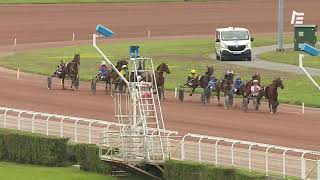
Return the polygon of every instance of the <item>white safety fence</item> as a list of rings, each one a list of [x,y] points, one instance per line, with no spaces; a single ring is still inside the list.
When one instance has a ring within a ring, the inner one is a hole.
[[[0,127],[5,128],[32,132],[61,137],[65,137],[70,138],[71,141],[77,143],[85,143],[100,144],[100,133],[107,130],[119,131],[121,127],[125,126],[125,125],[117,123],[98,120],[75,117],[60,115],[37,112],[30,111],[10,108],[0,107],[0,112],[2,116],[0,119]]]
[[[178,160],[188,160],[218,165],[223,165],[244,168],[264,172],[268,175],[279,174],[286,176],[295,176],[304,179],[311,179],[320,180],[320,152],[311,151],[259,143],[231,139],[219,137],[215,137],[190,133],[185,135],[182,139],[178,137],[176,131],[170,131],[166,130],[166,135],[168,137],[164,139],[166,146],[166,152],[170,152],[170,158]],[[108,138],[101,138],[101,133],[110,131],[117,132],[126,125],[113,122],[52,114],[17,109],[0,107],[0,128],[6,128],[61,137],[68,137],[72,142],[79,143],[90,143],[99,145],[102,143],[107,146],[113,142],[107,142]],[[152,133],[156,130],[151,129]]]
[[[171,158],[178,160],[188,160],[218,165],[223,165],[236,167],[263,172],[267,175],[281,174],[283,177],[292,176],[300,177],[303,179],[313,179],[320,180],[320,152],[310,151],[279,146],[265,144],[245,141],[216,137],[194,134],[189,133],[183,137],[181,141],[172,140],[178,145],[173,149],[171,151]]]

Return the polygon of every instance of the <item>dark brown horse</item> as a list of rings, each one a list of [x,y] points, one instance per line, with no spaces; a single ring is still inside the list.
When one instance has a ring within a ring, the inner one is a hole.
[[[284,86],[281,79],[279,78],[275,78],[272,82],[272,84],[267,86],[264,90],[264,95],[268,100],[269,107],[270,113],[276,113],[278,105],[279,105],[278,98],[278,93],[277,91],[279,87],[282,89],[284,89]]]
[[[233,72],[228,72],[225,76],[223,80],[222,81],[222,89],[224,93],[225,98],[225,102],[224,105],[226,109],[227,109],[233,105],[233,85],[234,81],[233,80],[234,76]]]
[[[211,96],[212,90],[212,89],[208,87],[209,81],[213,79],[214,78],[213,75],[214,70],[213,66],[207,67],[207,73],[206,71],[205,75],[200,76],[199,81],[198,83],[201,88],[203,88],[204,93],[205,97],[205,101],[209,102]],[[214,88],[216,92],[218,100],[219,104],[220,102],[220,91],[222,90],[222,86],[220,81],[218,79],[214,79],[215,83],[215,87]]]
[[[109,83],[114,85],[114,91],[125,92],[127,87],[126,88],[126,83],[120,79],[120,78],[116,71],[112,68],[112,69],[108,76],[112,77],[109,79],[113,82]],[[123,65],[128,65],[128,61],[124,59],[119,61],[118,61],[116,65],[115,66],[119,72],[120,72]],[[128,77],[124,77],[127,79],[128,79]]]
[[[164,63],[161,63],[157,68],[155,73],[156,81],[156,86],[158,90],[160,100],[161,98],[164,99],[165,99],[164,89],[164,85],[165,81],[164,72],[168,74],[170,74],[170,72],[168,64]]]
[[[64,85],[64,81],[66,77],[68,77],[70,78],[72,82],[71,84],[71,88],[73,88],[73,84],[78,90],[79,82],[79,74],[80,58],[80,54],[75,54],[73,60],[69,62],[67,62],[65,66],[63,68],[61,73],[62,85],[62,89],[65,89]]]

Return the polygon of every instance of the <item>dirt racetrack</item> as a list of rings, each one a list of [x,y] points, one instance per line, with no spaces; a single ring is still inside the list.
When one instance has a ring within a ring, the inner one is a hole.
[[[244,0],[238,1],[221,1],[206,3],[132,4],[54,5],[8,5],[0,6],[0,21],[2,25],[0,29],[0,44],[5,45],[11,44],[13,35],[18,38],[18,43],[43,42],[51,41],[70,40],[72,36],[72,32],[76,32],[76,38],[87,39],[97,23],[106,24],[116,32],[118,38],[139,37],[146,37],[145,30],[152,29],[152,36],[206,35],[212,33],[215,27],[225,25],[238,24],[249,27],[254,33],[271,33],[276,31],[276,1]],[[215,103],[205,106],[201,105],[197,96],[190,98],[184,103],[179,103],[169,92],[167,100],[162,103],[166,127],[173,130],[178,130],[181,134],[190,132],[253,141],[314,150],[320,150],[320,145],[318,137],[320,137],[320,110],[306,110],[306,115],[300,115],[300,108],[280,105],[279,114],[271,115],[267,112],[267,105],[263,105],[261,112],[254,112],[244,113],[238,108],[227,110]],[[95,96],[90,94],[88,83],[80,83],[80,91],[62,91],[56,79],[54,89],[49,92],[46,88],[46,78],[41,76],[22,74],[20,80],[16,80],[16,72],[10,70],[0,69],[0,106],[12,107],[30,110],[108,120],[113,120],[113,102],[110,96],[99,90]],[[316,0],[309,0],[305,1],[288,1],[285,15],[286,19],[286,31],[290,31],[289,18],[291,11],[295,9],[306,13],[305,21],[320,24],[320,12],[313,10],[320,2]],[[20,49],[55,46],[51,44],[30,45],[26,44]],[[0,47],[1,52],[9,49]]]
[[[0,10],[1,14],[0,19],[1,24],[0,33],[0,45],[5,45],[12,44],[15,36],[17,39],[17,43],[37,42],[66,41],[72,39],[72,33],[76,33],[75,39],[87,39],[91,38],[96,25],[100,23],[105,25],[115,32],[115,37],[119,38],[138,37],[147,37],[147,30],[151,30],[151,36],[183,36],[206,35],[214,35],[215,28],[226,26],[238,26],[247,27],[254,33],[273,33],[277,31],[277,1],[267,0],[222,0],[220,1],[210,1],[207,3],[197,3],[193,2],[181,3],[149,3],[127,4],[123,3],[119,4],[79,4],[47,5],[43,4],[37,5],[1,5]],[[293,10],[299,11],[305,13],[305,24],[316,24],[320,25],[320,11],[316,11],[316,7],[320,7],[320,0],[292,0],[285,1],[284,26],[285,32],[292,32],[294,28],[290,24],[291,14]]]
[[[267,112],[267,105],[263,104],[263,109],[260,113],[251,111],[247,113],[242,112],[240,107],[229,110],[225,110],[222,106],[218,106],[215,98],[211,104],[203,106],[200,102],[200,98],[196,94],[193,98],[186,97],[186,102],[180,103],[173,97],[173,93],[167,93],[167,100],[162,102],[162,106],[165,120],[166,128],[173,130],[178,130],[181,134],[189,132],[219,136],[252,141],[260,142],[307,149],[319,150],[320,146],[318,138],[320,135],[319,127],[320,123],[319,119],[320,111],[312,110],[306,110],[306,115],[301,115],[301,109],[282,105],[279,110],[278,114],[272,115]],[[89,83],[82,82],[79,91],[61,90],[59,80],[54,79],[54,89],[50,91],[46,89],[46,77],[40,76],[21,74],[21,80],[16,80],[16,71],[1,69],[0,74],[0,84],[5,85],[0,90],[0,105],[4,106],[66,115],[70,115],[90,118],[103,119],[111,121],[114,119],[113,114],[113,101],[110,95],[104,93],[102,85],[99,88],[96,95],[91,95],[89,88]]]

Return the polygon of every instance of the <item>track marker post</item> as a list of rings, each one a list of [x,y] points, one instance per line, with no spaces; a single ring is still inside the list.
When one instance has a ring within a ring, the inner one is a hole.
[[[75,39],[75,33],[73,33],[72,40],[73,42]]]
[[[20,69],[17,69],[17,80],[21,79],[20,78]]]
[[[302,103],[302,114],[306,113],[305,112],[305,106],[303,101]]]
[[[177,87],[175,87],[174,98],[177,98]]]
[[[17,38],[15,36],[14,41],[13,47],[14,46],[15,47],[17,42]]]
[[[148,38],[150,38],[151,34],[151,30],[148,30]]]

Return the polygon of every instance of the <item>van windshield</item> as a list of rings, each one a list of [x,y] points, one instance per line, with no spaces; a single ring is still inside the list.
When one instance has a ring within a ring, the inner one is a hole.
[[[223,31],[221,35],[222,35],[222,40],[227,41],[243,40],[249,40],[249,36],[248,31]]]

